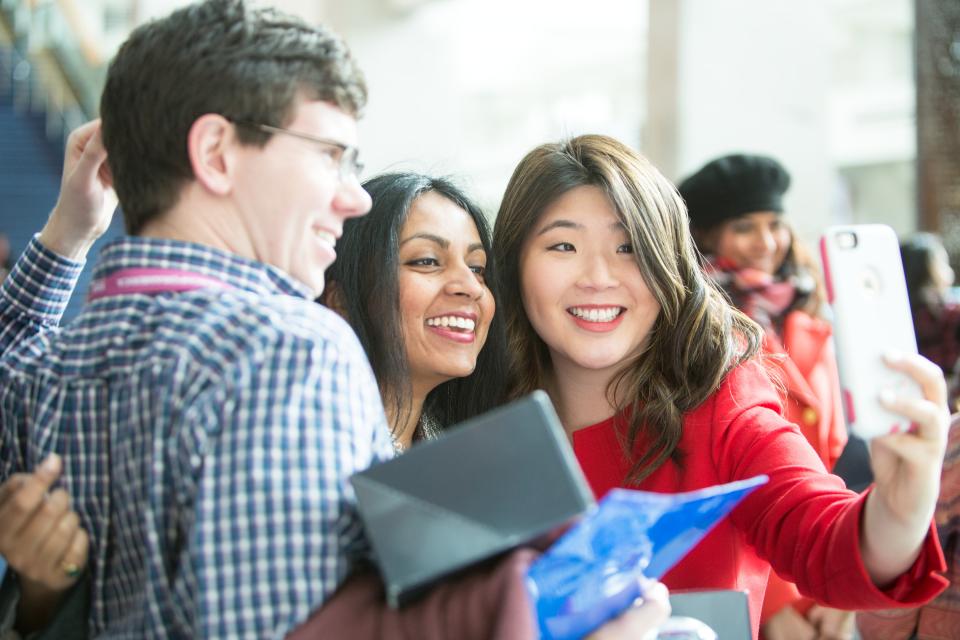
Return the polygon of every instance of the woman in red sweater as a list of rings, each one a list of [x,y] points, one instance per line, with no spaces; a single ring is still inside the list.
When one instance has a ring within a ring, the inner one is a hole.
[[[541,145],[521,160],[509,183],[495,224],[494,243],[513,364],[510,385],[515,395],[544,387],[552,398],[589,482],[598,497],[618,485],[674,493],[766,473],[771,481],[753,493],[662,580],[672,589],[734,588],[748,590],[755,637],[770,564],[807,594],[832,607],[854,609],[906,606],[929,600],[944,587],[942,551],[930,530],[948,421],[943,377],[935,366],[922,358],[891,355],[888,365],[915,378],[924,389],[925,401],[886,397],[888,407],[913,419],[916,433],[886,436],[873,441],[875,487],[861,496],[845,489],[841,480],[829,474],[797,427],[783,418],[778,394],[755,357],[763,338],[760,327],[729,305],[701,269],[689,234],[686,210],[673,185],[637,153],[612,138],[584,135],[564,143]]]

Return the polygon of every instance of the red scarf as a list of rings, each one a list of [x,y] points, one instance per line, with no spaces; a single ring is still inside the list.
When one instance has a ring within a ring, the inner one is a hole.
[[[726,292],[734,306],[759,324],[766,330],[778,333],[787,312],[797,297],[798,288],[793,279],[784,280],[761,270],[747,267],[739,268],[731,261],[725,258],[710,258],[704,268],[706,273]]]

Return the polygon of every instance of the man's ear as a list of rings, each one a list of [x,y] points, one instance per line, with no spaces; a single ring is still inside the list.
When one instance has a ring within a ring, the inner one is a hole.
[[[114,188],[113,172],[109,164],[109,157],[104,160],[98,171],[98,178],[105,188]]]
[[[317,298],[317,302],[327,307],[349,322],[346,302],[341,288],[336,281],[326,283],[323,293]]]
[[[224,195],[230,192],[233,186],[233,177],[234,153],[237,142],[235,126],[220,114],[206,114],[195,120],[189,131],[187,143],[188,155],[195,180],[204,188],[218,195]]]

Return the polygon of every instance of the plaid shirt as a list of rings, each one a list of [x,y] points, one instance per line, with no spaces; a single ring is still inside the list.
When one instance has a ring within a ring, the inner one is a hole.
[[[73,323],[61,330],[56,328],[82,266],[62,259],[33,241],[0,289],[0,478],[34,468],[50,451],[62,454],[65,466],[62,482],[91,537],[92,604],[89,630],[104,637],[282,637],[328,597],[347,575],[353,558],[369,552],[347,477],[393,452],[373,374],[351,329],[335,314],[309,300],[300,284],[274,268],[207,247],[166,240],[127,237],[105,248],[95,271],[97,279],[129,267],[183,269],[220,279],[235,289],[205,289],[176,294],[115,296],[89,303]]]

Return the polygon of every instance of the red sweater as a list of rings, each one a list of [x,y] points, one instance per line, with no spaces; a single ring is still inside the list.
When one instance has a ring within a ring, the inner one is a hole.
[[[915,566],[883,592],[873,585],[862,563],[859,551],[860,515],[866,498],[845,489],[841,479],[826,473],[822,462],[795,425],[783,420],[779,398],[762,367],[753,361],[730,372],[718,390],[705,403],[685,416],[680,448],[685,454],[683,469],[666,462],[636,489],[671,493],[692,490],[766,473],[771,480],[750,495],[661,580],[672,590],[722,588],[748,591],[754,639],[770,568],[763,557],[805,594],[835,608],[862,609],[913,606],[931,599],[946,586],[946,580],[934,573],[946,567],[936,534],[930,535]],[[624,481],[630,464],[618,442],[615,430],[624,426],[623,419],[618,416],[573,432],[574,451],[597,498],[616,487],[627,486]]]
[[[847,441],[847,432],[842,412],[837,365],[829,338],[832,332],[829,324],[802,311],[793,311],[785,317],[781,340],[769,330],[765,335],[763,347],[765,353],[773,355],[768,361],[782,388],[783,414],[788,421],[797,425],[825,465],[831,472]],[[761,624],[790,604],[801,613],[805,613],[813,602],[800,596],[794,585],[771,573],[767,586],[761,617]]]

